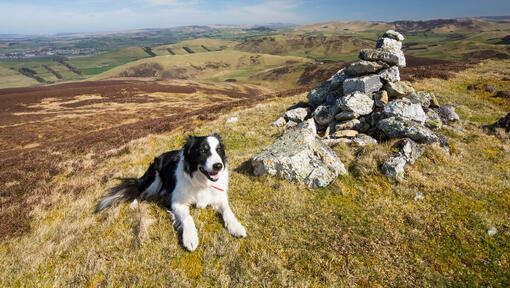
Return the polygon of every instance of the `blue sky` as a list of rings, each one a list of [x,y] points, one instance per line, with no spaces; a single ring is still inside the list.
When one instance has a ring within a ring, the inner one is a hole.
[[[406,20],[422,20],[434,18],[449,18],[483,16],[503,16],[510,15],[510,0],[487,0],[483,1],[465,0],[430,0],[424,1],[406,0],[366,0],[362,1],[326,0],[311,1],[307,0],[246,1],[242,0],[235,1],[217,0],[213,1],[195,0],[71,0],[30,1],[24,0],[10,1],[0,0],[0,34],[48,34],[64,32],[91,32],[124,30],[142,28],[163,28],[188,25],[227,24],[256,24],[278,22],[301,24],[339,20],[358,20],[381,21]]]

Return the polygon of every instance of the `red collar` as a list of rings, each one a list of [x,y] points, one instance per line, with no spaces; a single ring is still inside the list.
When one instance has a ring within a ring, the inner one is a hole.
[[[211,186],[211,187],[216,189],[222,192],[225,190],[220,188],[219,188],[215,186]]]

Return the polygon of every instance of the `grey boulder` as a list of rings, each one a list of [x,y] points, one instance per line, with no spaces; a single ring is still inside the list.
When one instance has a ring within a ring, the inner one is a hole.
[[[335,119],[339,121],[349,120],[354,119],[359,117],[360,115],[354,112],[350,111],[343,111],[335,115]]]
[[[363,146],[374,145],[378,143],[377,140],[365,134],[359,134],[352,138],[352,144],[358,146]]]
[[[452,122],[459,121],[460,119],[458,115],[455,111],[455,106],[451,105],[445,105],[437,108],[433,108],[434,111],[438,114],[440,118],[443,123],[447,123]]]
[[[398,52],[400,51],[402,47],[402,43],[399,41],[394,39],[388,38],[380,38],[377,42],[376,44],[376,48],[379,48],[387,50],[394,52]]]
[[[406,67],[406,62],[404,54],[402,51],[391,51],[383,49],[377,48],[379,49],[363,49],[360,51],[359,58],[363,60],[370,61],[382,61],[387,63],[391,65],[396,65],[400,67]]]
[[[397,143],[398,153],[405,158],[407,163],[412,164],[414,164],[417,159],[422,156],[425,151],[425,148],[412,140],[408,138],[406,138],[401,140],[401,141]]]
[[[434,110],[430,109],[426,112],[426,114],[427,118],[425,122],[425,126],[433,130],[437,130],[442,128],[442,122],[439,116]]]
[[[404,36],[400,33],[393,30],[388,30],[383,34],[382,38],[388,38],[393,39],[399,41],[403,41],[405,40]]]
[[[317,107],[313,113],[313,117],[319,126],[326,126],[333,121],[334,118],[336,113],[336,109],[337,109],[335,105],[319,105],[321,106]]]
[[[399,70],[397,66],[392,66],[392,67],[385,69],[381,70],[378,75],[383,80],[387,82],[395,82],[400,81],[400,75]]]
[[[300,122],[304,121],[310,114],[311,112],[309,108],[305,108],[299,107],[301,108],[297,108],[289,110],[284,113],[284,118],[289,121]]]
[[[363,93],[359,92],[355,92],[345,96],[341,98],[338,107],[340,110],[353,112],[359,115],[366,115],[370,114],[373,110],[374,106],[374,102],[372,98]]]
[[[427,118],[427,117],[421,105],[413,103],[408,99],[404,98],[391,101],[384,107],[384,112],[388,117],[394,116],[415,121],[424,124]]]
[[[390,138],[410,138],[415,141],[419,143],[430,144],[438,142],[440,140],[437,135],[433,131],[421,124],[411,120],[403,119],[399,117],[390,117],[377,122],[377,128]]]
[[[393,156],[395,157],[391,157],[382,165],[381,169],[384,174],[388,177],[400,179],[400,180],[404,178],[405,171],[404,168],[406,164],[406,159],[402,156]]]
[[[401,98],[409,95],[414,92],[414,89],[410,86],[403,82],[399,81],[395,82],[389,82],[384,85],[384,89],[388,92],[389,96],[393,98]]]
[[[379,62],[360,60],[351,64],[345,68],[345,73],[349,75],[356,76],[375,73],[380,70],[389,66],[383,62]]]
[[[368,76],[365,76],[353,78],[346,79],[343,83],[343,95],[347,95],[357,91],[366,94],[370,94],[379,90],[383,87],[383,85],[378,75],[372,75]]]
[[[251,162],[256,176],[267,175],[275,175],[281,178],[293,181],[298,181],[306,184],[311,188],[317,188],[324,187],[331,183],[338,175],[345,175],[347,172],[342,162],[333,151],[318,138],[307,129],[295,129],[287,131],[270,145],[264,148],[252,157]]]

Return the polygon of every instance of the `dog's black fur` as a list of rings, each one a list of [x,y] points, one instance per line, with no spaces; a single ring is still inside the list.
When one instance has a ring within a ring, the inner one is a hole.
[[[162,184],[160,190],[156,192],[166,191],[168,195],[168,199],[171,199],[171,195],[176,185],[177,180],[175,172],[182,156],[183,160],[184,171],[192,177],[194,173],[198,170],[200,165],[203,165],[211,153],[209,145],[206,140],[208,136],[188,136],[182,149],[166,152],[156,157],[142,177],[138,178],[117,178],[122,181],[120,184],[111,188],[108,193],[97,206],[95,212],[99,212],[107,208],[120,201],[132,201],[136,199],[143,199],[145,190],[154,182],[157,173],[159,174]],[[217,149],[218,154],[222,160],[222,165],[226,165],[227,161],[224,146],[221,137],[217,134],[211,135],[217,138],[220,144]],[[200,170],[205,176],[212,180],[206,171]]]

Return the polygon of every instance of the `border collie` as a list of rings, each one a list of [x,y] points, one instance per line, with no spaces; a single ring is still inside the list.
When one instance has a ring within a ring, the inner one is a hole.
[[[223,143],[219,135],[215,135],[201,137],[191,136],[187,138],[182,150],[169,151],[155,158],[144,175],[140,178],[121,178],[122,183],[110,189],[110,191],[97,206],[96,211],[97,213],[121,200],[130,201],[136,204],[138,199],[143,200],[159,193],[161,196],[168,195],[169,205],[182,231],[182,243],[187,250],[193,251],[197,248],[199,241],[196,227],[189,211],[189,206],[194,204],[197,208],[202,209],[209,205],[222,216],[225,226],[234,237],[246,237],[246,230],[237,219],[229,207],[227,194],[228,186],[228,167]]]

